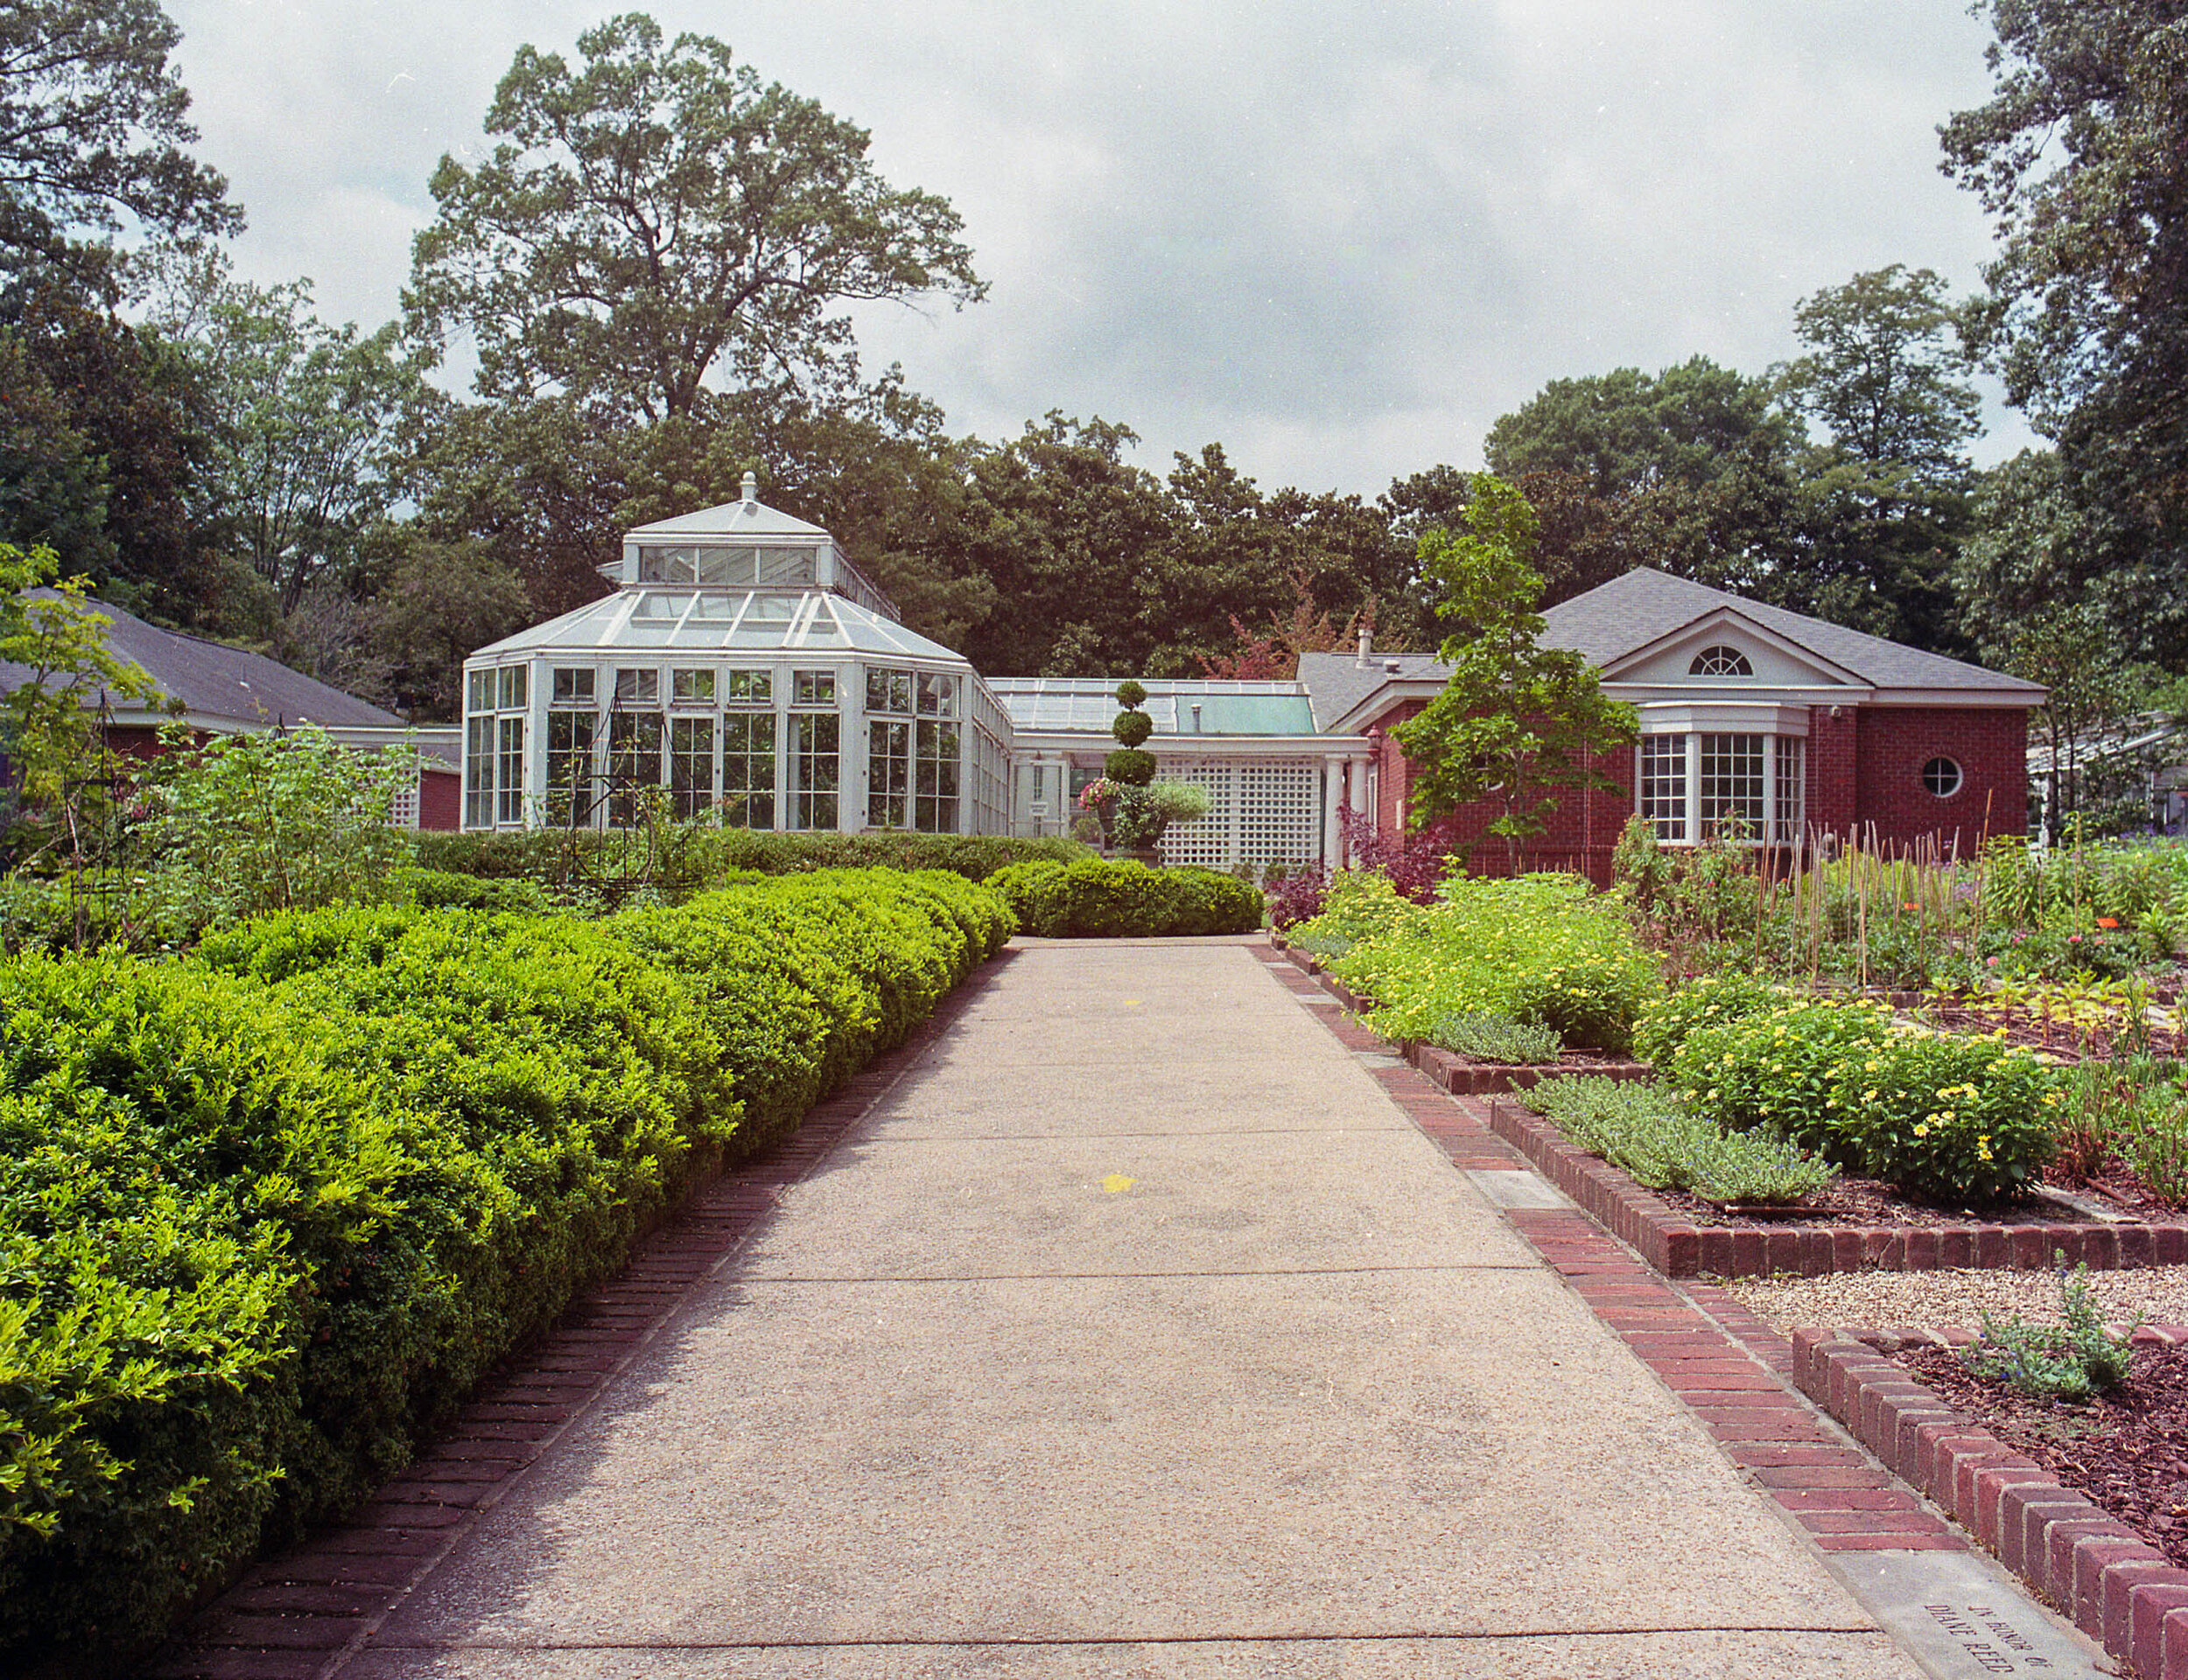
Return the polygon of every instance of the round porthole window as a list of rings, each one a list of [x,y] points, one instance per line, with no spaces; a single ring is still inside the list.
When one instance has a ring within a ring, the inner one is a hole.
[[[1921,774],[1924,785],[1932,794],[1940,798],[1950,797],[1959,792],[1962,785],[1963,774],[1960,766],[1950,757],[1938,756],[1931,759],[1924,766]]]

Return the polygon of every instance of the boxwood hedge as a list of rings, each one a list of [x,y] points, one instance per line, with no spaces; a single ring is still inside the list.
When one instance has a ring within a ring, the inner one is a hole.
[[[985,881],[1009,902],[1025,933],[1048,937],[1136,937],[1246,933],[1260,928],[1265,902],[1259,891],[1237,878],[1196,867],[1154,869],[1135,861],[1087,858],[1069,864],[1048,861],[1020,862],[998,871]]]
[[[218,933],[186,960],[26,957],[0,965],[0,1670],[87,1672],[160,1634],[176,1614],[256,1550],[343,1508],[400,1466],[493,1363],[551,1322],[576,1291],[618,1266],[637,1233],[712,1163],[781,1134],[816,1097],[905,1033],[1014,929],[1001,898],[950,874],[873,871],[769,879],[596,920],[407,904],[280,915]]]

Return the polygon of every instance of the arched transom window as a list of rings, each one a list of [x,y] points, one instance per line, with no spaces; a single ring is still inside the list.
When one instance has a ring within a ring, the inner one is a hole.
[[[1689,668],[1690,676],[1723,677],[1750,677],[1755,674],[1751,663],[1737,648],[1718,643],[1707,648],[1695,655]]]

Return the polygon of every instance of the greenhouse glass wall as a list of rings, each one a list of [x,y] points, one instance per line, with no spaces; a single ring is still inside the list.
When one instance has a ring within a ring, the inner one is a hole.
[[[824,530],[758,503],[748,475],[743,500],[630,531],[620,561],[602,569],[619,587],[602,599],[479,650],[465,664],[465,829],[631,826],[650,810],[768,830],[1009,833],[1012,723],[989,688],[961,656],[904,628],[893,605],[851,565]]]

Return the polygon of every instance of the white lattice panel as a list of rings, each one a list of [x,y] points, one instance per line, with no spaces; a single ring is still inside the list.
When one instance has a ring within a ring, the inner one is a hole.
[[[1197,760],[1167,764],[1161,768],[1164,778],[1205,787],[1210,796],[1210,809],[1204,818],[1169,828],[1161,843],[1161,856],[1166,863],[1227,869],[1231,860],[1236,807],[1235,767],[1230,761]]]
[[[1231,861],[1299,863],[1315,858],[1320,848],[1319,772],[1315,765],[1247,761],[1238,766],[1238,813],[1237,855]]]
[[[1228,870],[1243,862],[1306,861],[1319,855],[1321,816],[1319,766],[1312,761],[1274,762],[1259,760],[1168,760],[1161,766],[1163,777],[1207,788],[1212,802],[1210,813],[1199,821],[1171,829],[1161,842],[1165,862]]]

